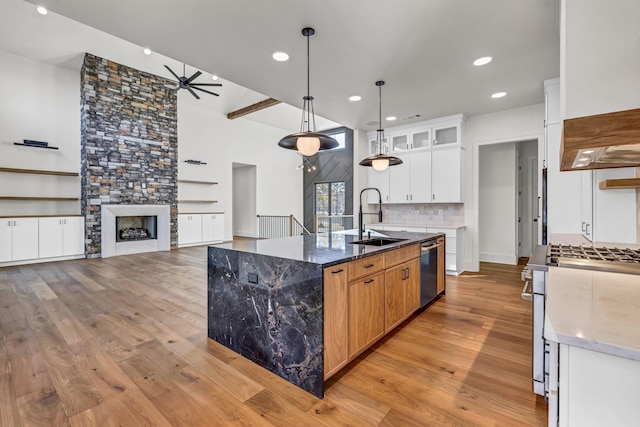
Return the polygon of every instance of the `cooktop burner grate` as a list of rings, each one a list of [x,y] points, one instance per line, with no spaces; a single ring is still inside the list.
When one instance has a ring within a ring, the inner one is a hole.
[[[595,268],[599,270],[616,271],[622,270],[629,271],[640,270],[640,249],[634,249],[613,247],[553,244],[547,247],[547,265],[562,266],[578,268]]]

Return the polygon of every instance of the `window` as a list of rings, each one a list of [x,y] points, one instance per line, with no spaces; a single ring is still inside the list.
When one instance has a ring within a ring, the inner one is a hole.
[[[344,220],[341,216],[345,214],[345,201],[346,203],[345,192],[346,189],[344,180],[339,182],[319,183],[315,184],[315,197],[316,233],[327,232],[340,230],[344,230],[347,225],[351,229],[351,225],[345,224]],[[327,218],[330,216],[340,216],[340,218]],[[352,222],[351,218],[347,219]]]
[[[346,133],[347,132],[343,131],[339,133],[329,133],[328,135],[334,138],[339,144],[337,147],[330,150],[326,150],[325,152],[331,152],[329,151],[344,149],[345,147],[345,141]]]

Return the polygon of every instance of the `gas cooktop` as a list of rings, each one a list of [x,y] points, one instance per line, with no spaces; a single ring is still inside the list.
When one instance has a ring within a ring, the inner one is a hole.
[[[589,269],[640,275],[640,249],[634,249],[613,247],[597,246],[549,244],[547,248],[547,257],[546,261],[547,265],[563,267]]]

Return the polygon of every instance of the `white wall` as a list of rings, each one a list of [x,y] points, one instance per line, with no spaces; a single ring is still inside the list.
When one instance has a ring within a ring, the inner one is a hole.
[[[240,118],[233,120],[226,119],[226,113],[217,109],[215,103],[201,103],[186,92],[179,93],[178,108],[178,156],[179,162],[178,175],[180,179],[211,180],[220,183],[211,190],[212,198],[219,201],[213,205],[179,205],[179,211],[202,212],[211,210],[226,213],[225,224],[225,241],[233,238],[232,216],[233,203],[232,196],[233,163],[251,164],[256,166],[256,209],[258,214],[267,215],[294,215],[300,219],[303,213],[303,181],[302,172],[296,169],[301,159],[296,152],[280,148],[276,143],[287,133],[282,130]],[[179,198],[210,199],[206,196],[188,195],[182,190],[187,188],[179,185]],[[196,166],[183,163],[187,159],[203,160],[208,165]]]
[[[516,188],[517,148],[515,142],[486,145],[479,147],[479,207],[479,227],[478,231],[479,247],[479,261],[513,264],[517,264],[516,249]]]
[[[42,63],[0,51],[0,167],[50,170],[80,173],[80,74],[76,72]],[[80,177],[63,177],[43,175],[0,173],[0,196],[64,197],[80,198]],[[80,214],[80,202],[24,201],[0,201],[0,215]],[[12,145],[16,142],[21,142],[25,139],[45,141],[59,150],[44,149]]]
[[[521,244],[518,248],[518,255],[521,257],[529,257],[539,241],[538,236],[538,226],[542,218],[541,209],[541,202],[538,198],[541,191],[538,190],[539,175],[538,160],[539,148],[536,141],[519,142],[517,147],[519,162],[521,168],[518,180],[518,185],[519,189],[522,193],[520,197],[520,207],[517,215],[522,218],[521,227],[518,239]]]
[[[560,58],[562,90],[561,97],[561,112],[564,119],[637,108],[640,107],[640,27],[637,20],[640,15],[640,0],[562,0],[561,47]]]
[[[195,100],[188,92],[182,91],[178,93],[178,179],[217,181],[218,185],[211,186],[187,184],[179,185],[179,199],[192,199],[219,200],[216,204],[184,204],[179,206],[180,212],[225,212],[225,240],[232,239],[232,162],[252,164],[257,166],[257,211],[262,214],[283,215],[293,214],[302,219],[302,172],[296,169],[300,158],[295,152],[277,147],[277,143],[288,131],[268,126],[245,119],[227,120],[224,102],[215,102],[218,98]],[[80,172],[80,72],[0,52],[0,162],[0,167],[55,170]],[[0,178],[0,195],[19,196],[80,197],[80,178],[1,173]],[[0,215],[80,214],[80,202],[28,202],[0,201]],[[24,139],[42,140],[60,148],[58,151],[12,145]],[[207,165],[195,166],[183,162],[187,159],[203,160]]]
[[[259,237],[257,222],[256,189],[257,185],[256,180],[256,167],[253,165],[242,165],[234,164],[233,171],[233,220],[232,224],[234,236],[255,237]]]
[[[531,140],[538,140],[539,154],[543,151],[544,143],[544,103],[525,107],[469,117],[466,124],[463,139],[466,148],[465,165],[465,222],[467,227],[465,234],[465,271],[479,271],[479,167],[479,147],[486,145]],[[544,157],[540,154],[539,159]]]

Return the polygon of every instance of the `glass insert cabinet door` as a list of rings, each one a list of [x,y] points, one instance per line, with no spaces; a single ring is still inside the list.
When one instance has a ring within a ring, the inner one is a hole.
[[[390,136],[391,140],[391,150],[393,153],[402,152],[407,152],[410,148],[409,143],[409,139],[407,134],[399,134]]]
[[[456,125],[452,125],[450,126],[434,127],[433,132],[434,130],[433,146],[452,145],[459,144],[459,127]]]
[[[412,149],[416,150],[430,148],[431,146],[431,129],[413,133],[411,136]]]

